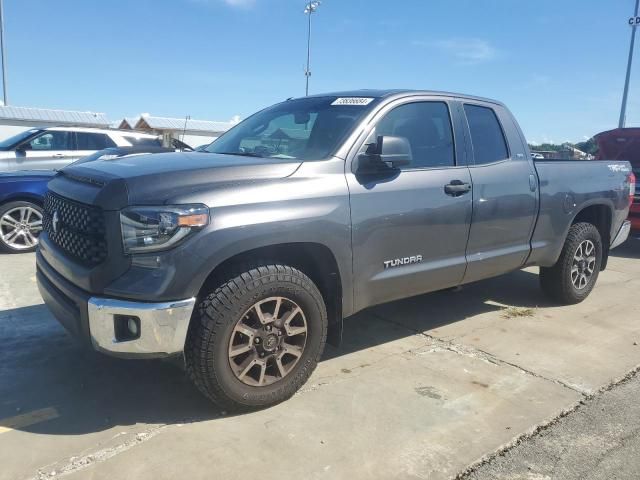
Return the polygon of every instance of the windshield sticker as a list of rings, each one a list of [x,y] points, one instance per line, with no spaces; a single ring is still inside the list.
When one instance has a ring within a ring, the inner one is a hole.
[[[628,166],[623,164],[609,164],[608,167],[612,172],[629,172],[630,170]]]
[[[375,98],[365,97],[342,97],[337,99],[330,105],[334,106],[341,105],[365,106],[372,102]]]

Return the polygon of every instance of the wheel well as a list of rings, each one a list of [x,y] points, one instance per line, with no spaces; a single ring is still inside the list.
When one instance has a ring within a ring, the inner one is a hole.
[[[43,199],[36,197],[31,197],[27,195],[21,195],[14,197],[6,198],[4,201],[0,202],[0,206],[8,203],[21,201],[33,203],[43,208]]]
[[[607,265],[609,253],[612,214],[610,208],[605,205],[592,205],[580,211],[573,220],[572,224],[583,222],[593,224],[599,232],[602,240],[603,252],[601,270],[605,269]]]
[[[320,291],[325,302],[329,323],[329,333],[328,342],[335,345],[339,343],[342,329],[342,284],[337,262],[331,250],[322,244],[312,243],[288,243],[267,246],[240,253],[226,260],[217,266],[208,276],[198,294],[198,300],[222,283],[239,273],[248,264],[265,261],[284,264],[298,269],[304,273],[313,281]]]

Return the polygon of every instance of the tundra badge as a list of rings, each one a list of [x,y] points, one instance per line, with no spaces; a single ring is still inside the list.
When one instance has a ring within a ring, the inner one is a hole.
[[[395,259],[384,261],[384,268],[386,269],[396,267],[403,265],[407,265],[422,262],[423,258],[422,255],[415,255],[413,256]]]

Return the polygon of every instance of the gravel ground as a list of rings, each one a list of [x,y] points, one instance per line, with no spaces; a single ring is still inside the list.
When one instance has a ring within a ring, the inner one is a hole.
[[[533,436],[461,478],[467,480],[504,479],[514,480],[573,479],[640,479],[640,374],[636,374],[628,380],[588,400],[574,411]]]

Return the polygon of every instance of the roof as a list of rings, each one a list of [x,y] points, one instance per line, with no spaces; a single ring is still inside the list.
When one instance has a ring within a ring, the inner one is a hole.
[[[124,117],[120,122],[116,122],[117,128],[122,129],[126,129],[130,130],[134,129],[134,128],[138,121],[140,117]]]
[[[640,128],[620,128],[596,134],[594,137],[598,147],[598,151],[597,158],[611,160],[627,160],[637,169],[640,165]]]
[[[504,105],[500,102],[492,99],[465,94],[441,91],[427,90],[393,89],[362,89],[360,90],[329,92],[320,94],[312,95],[312,97],[324,97],[328,96],[345,97],[365,97],[380,98],[392,96],[397,96],[401,97],[419,95],[452,97]]]
[[[220,133],[228,130],[236,124],[233,122],[223,122],[198,120],[179,118],[174,118],[147,116],[142,116],[135,125],[134,129],[152,129],[165,130],[197,132],[214,133]]]
[[[640,128],[636,127],[632,127],[628,128],[619,128],[601,132],[595,135],[594,138],[613,137],[636,137],[640,136]]]
[[[58,110],[10,106],[0,105],[0,119],[11,120],[36,122],[59,123],[81,125],[87,125],[108,127],[111,123],[104,113]]]
[[[107,128],[89,127],[67,126],[56,126],[54,127],[43,127],[43,130],[52,131],[69,131],[76,132],[97,133],[101,133],[113,136],[123,136],[141,138],[158,138],[157,134],[146,132],[137,132],[132,130]]]

